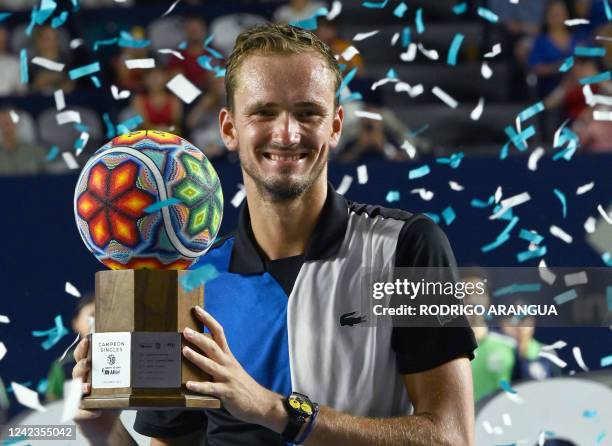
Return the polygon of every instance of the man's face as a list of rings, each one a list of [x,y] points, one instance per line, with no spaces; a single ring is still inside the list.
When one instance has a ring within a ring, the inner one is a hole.
[[[228,149],[238,151],[245,182],[253,182],[260,195],[275,201],[289,200],[300,195],[318,180],[326,181],[326,176],[321,176],[325,169],[330,148],[337,146],[342,126],[343,112],[341,106],[334,112],[334,100],[335,96],[333,74],[320,56],[313,52],[303,54],[281,55],[253,55],[248,57],[239,68],[232,112],[224,108],[220,114],[221,134]]]

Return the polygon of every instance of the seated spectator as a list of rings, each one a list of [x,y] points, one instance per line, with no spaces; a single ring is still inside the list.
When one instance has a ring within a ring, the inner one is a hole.
[[[328,6],[323,2],[319,1],[301,0],[290,0],[289,4],[278,7],[273,15],[273,20],[278,23],[289,23],[295,21],[305,20],[312,17],[319,8]]]
[[[262,16],[246,13],[234,13],[232,14],[226,14],[213,20],[210,27],[211,34],[214,34],[214,46],[220,50],[223,54],[230,54],[234,46],[235,41],[238,35],[245,30],[260,24],[266,23],[268,20]]]
[[[188,114],[186,120],[186,126],[189,131],[189,140],[201,150],[202,150],[209,159],[217,158],[226,154],[225,147],[220,137],[218,123],[218,114],[220,109],[224,104],[225,94],[223,78],[213,78],[209,84],[209,88],[201,97]]]
[[[149,58],[149,51],[147,47],[143,48],[121,47],[120,52],[113,60],[113,65],[115,73],[115,82],[119,88],[129,90],[133,92],[140,92],[143,88],[143,82],[146,69],[128,69],[125,63],[125,60]],[[142,40],[146,38],[143,27],[134,27],[131,31],[131,36],[136,40]]]
[[[598,105],[594,107],[585,109],[575,122],[572,129],[578,136],[580,142],[581,148],[585,151],[593,153],[612,153],[612,123],[608,120],[594,120],[594,112],[599,111],[608,113],[612,113],[612,107],[602,105]]]
[[[177,134],[181,133],[180,126],[183,115],[183,107],[181,101],[173,94],[166,89],[166,84],[169,78],[166,72],[160,68],[154,68],[147,71],[144,78],[145,92],[135,95],[132,101],[132,106],[135,112],[141,115],[144,121],[141,128],[168,131]]]
[[[42,147],[29,141],[21,136],[17,125],[13,120],[9,109],[2,109],[0,112],[0,175],[20,175],[35,174],[42,171],[45,163],[46,155]]]
[[[26,91],[26,85],[20,82],[20,65],[19,58],[15,55],[9,53],[8,44],[9,31],[4,27],[0,26],[0,67],[2,67],[2,76],[0,76],[0,96],[9,96],[18,93],[22,93]]]
[[[330,47],[334,55],[341,55],[352,43],[344,39],[340,38],[338,30],[337,24],[324,18],[320,18],[318,21],[318,26],[315,33],[322,41]],[[358,74],[363,75],[364,71],[364,67],[363,60],[360,54],[356,54],[348,61],[342,58],[338,59],[338,62],[346,65],[345,72],[347,72],[354,68],[358,68]]]
[[[563,0],[552,0],[547,7],[545,17],[545,25],[543,31],[537,38],[530,53],[528,62],[530,69],[537,77],[537,98],[544,98],[556,88],[560,82],[562,77],[559,69],[566,58],[572,56],[576,45],[581,41],[583,36],[579,32],[575,33],[564,24],[569,18],[568,10]]]
[[[32,55],[32,58],[37,56],[51,60],[55,62],[66,64],[66,68],[62,72],[55,71],[30,63],[29,70],[29,78],[31,91],[44,94],[52,94],[55,90],[62,89],[66,94],[74,89],[74,82],[67,77],[68,68],[71,62],[70,53],[62,50],[59,38],[58,31],[50,26],[43,26],[34,28],[34,37],[35,49]]]

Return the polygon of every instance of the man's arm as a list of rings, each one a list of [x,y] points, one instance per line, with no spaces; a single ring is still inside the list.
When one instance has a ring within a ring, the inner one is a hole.
[[[203,444],[203,432],[196,432],[191,434],[184,436],[173,438],[168,438],[164,439],[160,438],[151,438],[150,446],[195,446]]]

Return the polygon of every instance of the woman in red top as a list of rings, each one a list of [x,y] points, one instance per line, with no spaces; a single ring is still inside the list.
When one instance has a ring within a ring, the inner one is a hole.
[[[180,134],[180,125],[183,115],[183,108],[182,104],[177,97],[167,91],[165,87],[168,77],[162,69],[154,68],[145,75],[144,82],[146,89],[145,93],[139,94],[134,97],[133,106],[135,112],[141,115],[143,119],[143,128],[167,131],[171,132],[175,134]]]

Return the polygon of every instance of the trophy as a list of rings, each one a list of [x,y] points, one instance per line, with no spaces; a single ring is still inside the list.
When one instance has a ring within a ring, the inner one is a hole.
[[[92,363],[88,379],[91,384],[91,394],[82,399],[81,406],[86,409],[101,408],[153,409],[158,408],[221,408],[220,399],[189,391],[184,384],[189,380],[211,380],[209,376],[182,356],[182,347],[188,345],[197,351],[196,347],[181,336],[185,326],[201,332],[201,325],[191,310],[195,305],[204,306],[204,285],[189,279],[190,272],[185,270],[210,248],[218,232],[222,220],[223,195],[216,171],[202,152],[184,139],[166,132],[143,130],[118,136],[95,152],[83,168],[75,188],[74,211],[79,232],[86,246],[109,269],[95,274],[95,330],[90,336],[90,356]]]

